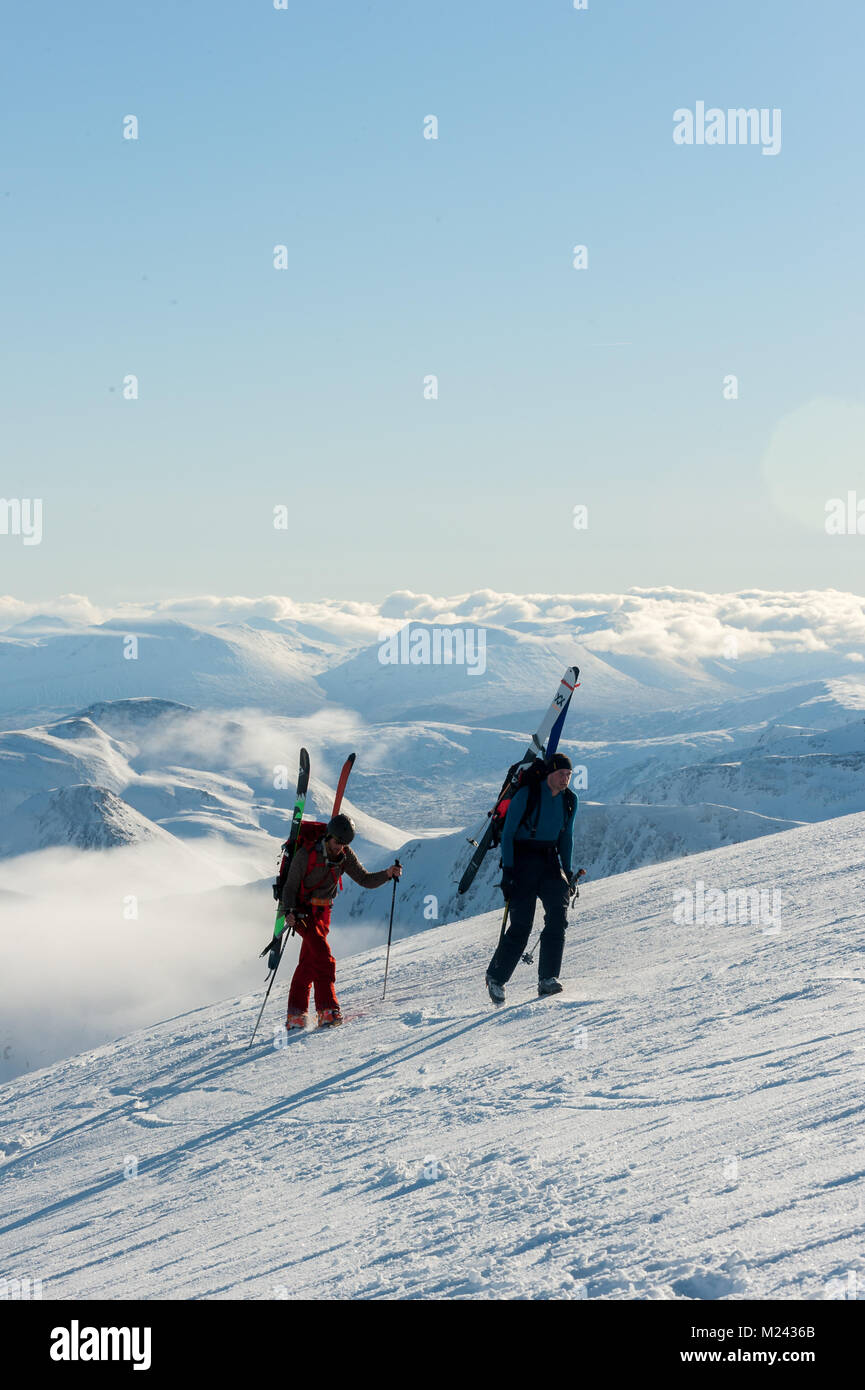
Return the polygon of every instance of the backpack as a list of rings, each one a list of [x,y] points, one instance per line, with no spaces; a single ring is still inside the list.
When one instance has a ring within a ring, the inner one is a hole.
[[[499,799],[490,815],[493,819],[493,834],[490,847],[496,848],[500,843],[504,822],[512,799],[516,792],[528,786],[527,806],[520,823],[524,826],[534,820],[531,830],[532,839],[535,834],[540,810],[541,786],[548,773],[546,758],[536,757],[528,763],[516,763],[509,769]],[[563,827],[575,809],[578,800],[569,787],[563,793],[564,800]]]
[[[535,837],[540,813],[542,779],[536,776],[529,784],[529,790],[526,809],[520,822],[520,826],[529,826],[531,839]],[[576,808],[577,800],[575,793],[569,788],[565,788],[561,794],[563,798],[563,818],[562,829],[564,829]]]
[[[302,821],[295,841],[291,844],[287,841],[281,846],[281,857],[276,880],[272,885],[275,901],[280,902],[291,863],[298,848],[307,849],[309,858],[308,868],[312,868],[317,861],[316,847],[326,834],[327,826],[325,822]],[[342,889],[342,875],[334,866],[329,866],[335,883]]]

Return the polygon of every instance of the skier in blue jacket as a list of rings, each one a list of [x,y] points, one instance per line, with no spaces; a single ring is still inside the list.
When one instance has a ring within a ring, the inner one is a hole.
[[[545,922],[540,939],[538,992],[542,996],[562,992],[558,976],[561,969],[568,904],[578,877],[572,872],[573,832],[578,797],[568,788],[573,766],[566,754],[556,753],[545,763],[546,774],[534,788],[525,785],[511,798],[502,833],[502,890],[509,907],[510,923],[490,962],[485,979],[493,1003],[500,1004],[505,1000],[505,987],[529,941],[538,898],[543,903]]]

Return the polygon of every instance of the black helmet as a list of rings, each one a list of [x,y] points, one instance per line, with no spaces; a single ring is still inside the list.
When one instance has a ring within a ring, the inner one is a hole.
[[[333,817],[327,825],[326,836],[334,838],[346,846],[351,842],[355,834],[355,825],[351,818],[341,813]]]

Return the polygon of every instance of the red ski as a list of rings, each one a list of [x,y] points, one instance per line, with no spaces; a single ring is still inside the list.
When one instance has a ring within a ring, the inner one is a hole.
[[[342,768],[335,793],[331,818],[335,817],[339,812],[349,775],[351,771],[356,757],[356,753],[352,753],[345,762]]]

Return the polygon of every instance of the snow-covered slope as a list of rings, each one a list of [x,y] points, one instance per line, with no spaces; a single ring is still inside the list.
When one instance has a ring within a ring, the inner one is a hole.
[[[42,1279],[45,1299],[440,1299],[831,1299],[861,1265],[865,1180],[861,1150],[865,816],[854,816],[620,876],[585,891],[568,935],[562,997],[538,1001],[529,969],[519,966],[504,1010],[494,1012],[483,991],[483,971],[498,932],[494,913],[395,943],[387,1001],[381,1004],[382,949],[340,962],[341,997],[349,1020],[340,1031],[285,1037],[281,1029],[288,970],[272,996],[255,1049],[246,1050],[261,993],[202,1007],[4,1086],[0,1231],[6,1275]],[[676,924],[676,892],[699,879],[722,890],[759,886],[781,896],[775,923]]]

